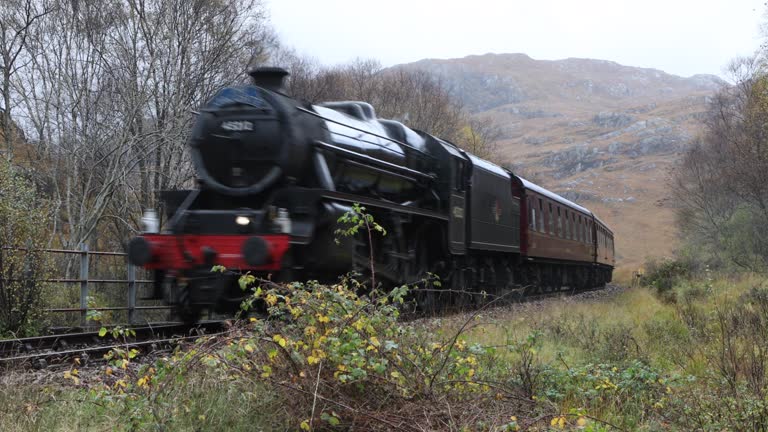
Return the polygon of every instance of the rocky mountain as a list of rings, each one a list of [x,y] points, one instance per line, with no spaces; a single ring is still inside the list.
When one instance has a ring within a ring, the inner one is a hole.
[[[543,185],[593,210],[614,228],[620,267],[637,267],[648,256],[660,256],[671,253],[677,243],[669,180],[670,169],[699,132],[708,100],[725,83],[714,75],[700,75],[684,78],[653,69],[624,66],[610,61],[572,58],[554,61],[535,60],[524,54],[488,54],[448,60],[427,59],[399,67],[421,69],[433,73],[476,115],[493,117],[503,129],[502,156],[507,162],[533,173]]]

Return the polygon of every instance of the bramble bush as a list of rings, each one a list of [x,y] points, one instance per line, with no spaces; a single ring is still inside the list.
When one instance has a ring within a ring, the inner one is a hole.
[[[42,325],[44,305],[46,301],[46,284],[42,282],[50,272],[50,263],[46,256],[37,250],[45,246],[48,211],[36,193],[32,184],[19,175],[6,161],[0,161],[0,335],[9,334],[19,337],[35,334]]]
[[[356,294],[359,287],[349,278],[335,285],[308,283],[277,284],[245,275],[240,283],[253,294],[243,308],[266,307],[266,317],[253,317],[231,330],[227,336],[201,340],[187,351],[181,351],[150,366],[132,368],[132,358],[112,353],[110,366],[89,393],[104,410],[131,410],[132,427],[173,427],[173,418],[160,414],[177,404],[178,393],[169,389],[187,378],[191,370],[204,370],[203,375],[227,382],[238,382],[241,388],[268,389],[281,401],[284,427],[309,430],[356,427],[366,430],[386,430],[394,427],[409,428],[411,413],[432,422],[429,427],[440,428],[440,424],[464,425],[469,420],[474,431],[476,416],[468,414],[474,410],[488,414],[481,420],[489,427],[517,430],[517,424],[508,414],[530,409],[532,402],[515,384],[496,382],[495,374],[501,366],[498,349],[466,344],[460,333],[439,342],[420,332],[419,328],[399,322],[399,307],[408,293],[409,287],[398,287],[387,293]]]

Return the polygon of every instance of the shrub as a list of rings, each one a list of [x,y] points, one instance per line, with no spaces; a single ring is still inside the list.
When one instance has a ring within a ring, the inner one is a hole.
[[[41,282],[49,273],[49,262],[37,249],[44,247],[48,214],[43,204],[36,194],[33,186],[19,175],[5,162],[0,162],[0,334],[11,333],[20,336],[32,334],[40,327],[45,299],[45,284]]]
[[[192,380],[235,383],[240,388],[267,391],[275,405],[280,407],[280,416],[269,421],[282,429],[332,430],[339,427],[365,430],[418,429],[407,420],[415,416],[425,421],[418,427],[431,430],[468,427],[474,430],[517,430],[517,423],[509,420],[509,413],[528,411],[537,403],[528,397],[536,389],[540,369],[535,353],[536,338],[532,337],[508,346],[485,347],[467,343],[463,331],[473,320],[469,318],[463,328],[439,340],[419,326],[401,322],[399,307],[408,294],[409,287],[398,287],[389,292],[371,291],[361,296],[359,282],[347,279],[335,285],[322,285],[314,282],[278,284],[244,275],[240,284],[253,294],[243,307],[248,312],[258,309],[266,316],[249,318],[234,328],[225,336],[201,340],[188,350],[146,366],[133,367],[132,352],[111,352],[109,373],[90,386],[86,398],[106,412],[129,412],[133,423],[125,429],[170,428],[182,427],[168,414],[182,403],[178,388]],[[70,372],[68,379],[81,379]],[[478,427],[476,419],[482,419],[483,427]]]
[[[682,259],[672,259],[666,258],[660,261],[650,260],[645,264],[645,272],[642,278],[643,284],[653,287],[662,300],[669,302],[674,302],[675,298],[672,292],[671,292],[676,283],[690,276],[692,269],[692,264],[690,260]]]

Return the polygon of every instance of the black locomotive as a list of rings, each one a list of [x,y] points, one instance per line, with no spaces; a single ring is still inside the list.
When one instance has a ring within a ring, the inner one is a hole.
[[[378,119],[372,106],[363,102],[331,102],[312,106],[287,96],[283,84],[288,72],[279,68],[260,68],[251,72],[252,85],[224,88],[201,109],[188,142],[199,180],[198,189],[163,192],[163,204],[168,220],[162,233],[145,233],[129,242],[129,260],[156,272],[156,295],[175,305],[186,320],[194,320],[204,308],[232,309],[239,305],[237,289],[232,277],[210,272],[213,265],[265,274],[280,280],[335,280],[340,274],[368,268],[369,250],[373,250],[377,280],[396,285],[422,279],[429,272],[440,276],[447,293],[430,291],[420,299],[424,307],[472,301],[472,296],[449,294],[458,291],[498,293],[529,285],[540,291],[580,289],[610,282],[614,261],[612,232],[588,210],[514,175],[509,171],[466,152],[451,143],[391,120]],[[337,221],[355,203],[361,204],[389,234],[374,237],[372,246],[366,236],[346,239],[339,245],[334,240]]]

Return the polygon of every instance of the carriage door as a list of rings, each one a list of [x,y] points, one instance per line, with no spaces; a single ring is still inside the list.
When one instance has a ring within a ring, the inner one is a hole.
[[[449,248],[451,253],[456,254],[464,254],[466,249],[466,192],[467,186],[466,169],[466,165],[464,160],[457,157],[451,157],[451,184],[450,207],[449,218],[450,216],[449,241]]]

